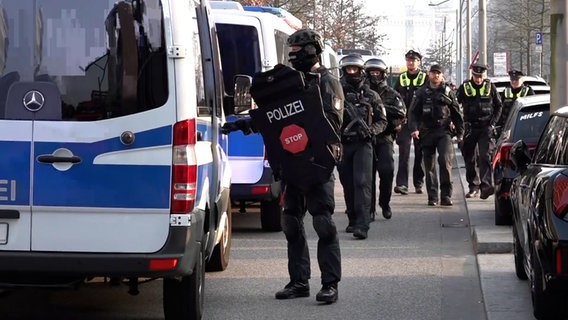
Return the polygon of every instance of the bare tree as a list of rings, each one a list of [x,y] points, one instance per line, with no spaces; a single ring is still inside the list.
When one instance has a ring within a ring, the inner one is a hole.
[[[364,6],[361,0],[240,0],[239,2],[244,5],[261,5],[279,7],[283,8],[298,18],[303,22],[304,26],[312,28],[320,32],[326,41],[330,42],[332,47],[336,50],[340,48],[352,48],[373,50],[374,54],[381,54],[385,52],[383,44],[386,39],[386,35],[379,32],[378,27],[378,23],[382,18],[378,16],[370,16],[365,13]]]
[[[520,69],[530,74],[548,74],[549,66],[544,60],[544,52],[549,52],[550,44],[546,42],[543,43],[541,52],[536,52],[535,36],[536,32],[541,32],[545,35],[550,34],[550,0],[491,0],[488,5],[488,28],[496,32],[489,32],[488,49],[488,56],[491,57],[493,52],[507,52],[509,59],[509,67]]]

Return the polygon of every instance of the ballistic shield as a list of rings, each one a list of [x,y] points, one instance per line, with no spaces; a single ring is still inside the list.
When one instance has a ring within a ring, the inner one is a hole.
[[[268,160],[275,174],[280,174],[285,181],[302,188],[308,188],[312,185],[327,182],[332,174],[336,161],[331,145],[339,143],[339,138],[324,114],[319,85],[308,85],[304,78],[304,74],[280,63],[269,71],[257,74],[254,78],[251,89],[251,94],[258,107],[249,112],[257,130],[261,133],[265,144]]]

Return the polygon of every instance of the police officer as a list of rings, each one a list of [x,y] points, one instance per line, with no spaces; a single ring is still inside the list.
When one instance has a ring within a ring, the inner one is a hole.
[[[429,80],[427,84],[418,90],[410,108],[409,119],[409,127],[412,131],[412,138],[420,139],[421,143],[426,174],[426,185],[428,196],[428,205],[436,206],[440,198],[440,205],[447,206],[453,205],[451,198],[453,190],[451,174],[454,152],[452,138],[452,131],[454,131],[459,142],[463,136],[463,118],[455,94],[443,79],[443,68],[436,64],[431,66],[428,75]],[[439,178],[440,197],[438,197],[438,180],[436,176],[435,164],[434,160],[436,151],[438,152]]]
[[[412,139],[411,134],[407,124],[403,124],[401,130],[396,139],[396,141],[399,146],[399,162],[398,171],[396,177],[396,186],[394,191],[404,195],[408,194],[409,169],[409,165],[411,142],[414,142],[414,155],[415,155],[413,167],[413,182],[416,193],[423,193],[422,189],[424,180],[424,170],[422,160],[422,153],[419,141]],[[424,85],[428,77],[426,73],[420,70],[420,66],[422,57],[421,54],[413,50],[409,50],[405,55],[407,70],[399,76],[399,80],[395,85],[395,89],[403,98],[405,105],[409,108],[416,90]]]
[[[505,88],[500,97],[502,102],[502,111],[499,120],[496,125],[496,129],[498,130],[496,139],[500,135],[502,128],[505,123],[511,109],[514,103],[518,97],[523,97],[536,94],[535,93],[532,88],[524,83],[524,74],[521,70],[512,69],[508,72],[510,79],[510,85]]]
[[[383,132],[387,125],[386,113],[380,97],[377,93],[370,89],[365,80],[364,61],[360,55],[347,55],[340,60],[339,65],[342,71],[341,83],[344,91],[345,99],[344,121],[341,130],[341,141],[343,145],[343,156],[338,168],[341,183],[343,187],[349,222],[346,232],[353,232],[353,236],[358,239],[366,239],[370,221],[371,203],[371,190],[373,159],[373,140],[375,136]]]
[[[282,218],[282,228],[287,240],[288,269],[290,281],[284,288],[275,294],[276,299],[289,299],[310,296],[309,281],[311,276],[310,265],[310,258],[303,221],[307,210],[313,217],[313,226],[319,238],[317,256],[321,275],[322,289],[316,294],[316,300],[327,303],[332,303],[338,300],[338,283],[341,278],[341,265],[340,250],[336,226],[332,218],[335,209],[334,190],[335,177],[331,174],[328,181],[306,188],[285,182],[285,176],[282,182],[284,190],[284,202]],[[342,88],[338,78],[321,65],[319,55],[323,52],[324,45],[321,36],[315,31],[308,29],[300,29],[288,37],[288,46],[290,47],[289,60],[295,69],[304,73],[307,81],[316,82],[319,86],[325,115],[328,120],[339,136],[339,130],[342,124],[344,96]],[[225,124],[222,131],[227,132],[237,129],[247,133],[255,130],[254,124],[248,119]]]
[[[394,140],[402,125],[406,119],[406,107],[402,98],[399,93],[387,84],[387,66],[383,60],[376,58],[370,58],[364,64],[369,84],[371,89],[378,93],[385,107],[387,116],[387,126],[385,131],[376,136],[374,142],[374,157],[372,179],[372,184],[371,219],[375,216],[376,188],[376,171],[378,171],[380,180],[379,189],[379,198],[378,203],[382,210],[382,214],[385,219],[390,219],[392,216],[392,210],[390,204],[394,174]]]
[[[487,68],[485,65],[477,63],[471,66],[472,77],[468,80],[464,81],[458,89],[457,94],[458,101],[462,104],[465,124],[465,134],[461,150],[465,162],[466,170],[466,177],[468,184],[469,190],[465,197],[470,198],[476,197],[481,188],[480,199],[486,199],[495,192],[492,180],[491,158],[491,154],[494,148],[494,143],[493,138],[495,126],[500,116],[502,107],[502,103],[495,85],[488,79],[483,79]],[[476,161],[479,168],[479,173],[476,171]]]

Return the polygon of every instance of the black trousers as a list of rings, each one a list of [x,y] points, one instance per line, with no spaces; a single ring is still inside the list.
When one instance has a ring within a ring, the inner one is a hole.
[[[414,143],[414,150],[413,179],[413,183],[415,187],[422,187],[424,182],[425,171],[423,167],[421,144],[416,140],[411,137],[411,133],[406,123],[402,128],[397,137],[396,141],[399,147],[399,156],[398,169],[396,177],[396,186],[409,186],[409,164],[411,143]]]
[[[306,282],[311,278],[310,263],[310,258],[304,225],[304,218],[307,210],[312,216],[313,227],[318,235],[317,254],[318,263],[321,273],[321,284],[331,284],[339,282],[341,278],[341,259],[339,243],[336,227],[332,217],[335,208],[334,191],[335,178],[332,174],[329,181],[323,184],[314,186],[306,192],[302,192],[300,188],[288,184],[284,186],[284,206],[282,218],[282,227],[287,240],[288,258],[288,272],[292,282],[301,281]]]
[[[428,200],[438,201],[442,197],[452,197],[453,188],[451,178],[451,173],[454,156],[454,151],[453,144],[449,132],[442,128],[420,133],[424,162],[426,173],[426,185],[428,196]],[[436,152],[438,153],[439,181],[436,173],[436,164],[435,160]],[[440,192],[440,198],[438,195],[438,189]]]
[[[366,231],[369,230],[371,202],[371,191],[373,160],[373,149],[371,141],[356,141],[354,142],[348,142],[343,144],[343,157],[338,169],[340,180],[343,187],[344,195],[349,222],[349,225]]]
[[[492,172],[491,163],[492,153],[494,149],[494,142],[491,136],[491,126],[483,126],[481,127],[472,127],[470,132],[464,138],[461,151],[463,156],[466,168],[466,179],[470,189],[483,190],[492,186],[493,186]]]
[[[375,212],[376,202],[376,176],[378,171],[379,181],[379,191],[378,204],[381,208],[385,208],[389,207],[392,195],[394,172],[394,149],[393,142],[387,141],[382,141],[374,145],[374,156],[372,176],[372,189],[371,212]]]

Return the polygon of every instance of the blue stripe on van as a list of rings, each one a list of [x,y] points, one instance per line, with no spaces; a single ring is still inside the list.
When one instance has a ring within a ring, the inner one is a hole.
[[[30,142],[12,141],[0,141],[0,205],[29,205],[30,199]],[[11,199],[12,194],[15,194],[15,201]],[[15,193],[12,188],[15,184]]]
[[[228,156],[256,157],[264,157],[264,143],[262,137],[259,133],[253,134],[245,135],[240,131],[236,131],[228,134]],[[244,117],[232,115],[227,117],[227,121],[231,122],[235,121],[239,119],[246,119],[249,117]]]

